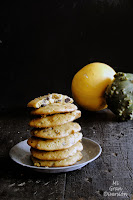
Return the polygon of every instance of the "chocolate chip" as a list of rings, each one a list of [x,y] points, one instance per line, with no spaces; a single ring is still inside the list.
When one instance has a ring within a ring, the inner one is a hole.
[[[66,98],[65,101],[67,104],[70,100],[70,98]]]
[[[61,102],[61,99],[57,100],[56,101],[55,103]]]
[[[46,100],[49,100],[49,97],[47,97]]]
[[[41,107],[43,107],[47,105],[48,104],[45,103],[41,104]]]

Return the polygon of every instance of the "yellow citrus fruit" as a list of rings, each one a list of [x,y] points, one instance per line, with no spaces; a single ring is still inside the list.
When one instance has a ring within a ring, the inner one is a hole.
[[[82,107],[88,110],[93,111],[98,111],[103,109],[107,107],[106,101],[104,97],[104,95],[107,85],[108,85],[113,81],[115,73],[116,73],[113,68],[112,68],[106,64],[97,62],[96,62],[89,64],[84,67],[79,71],[76,73],[72,81],[72,94],[75,101]]]

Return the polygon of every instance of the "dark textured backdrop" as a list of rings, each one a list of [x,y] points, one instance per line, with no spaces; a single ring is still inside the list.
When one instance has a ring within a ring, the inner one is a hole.
[[[47,1],[42,0],[36,1],[4,1],[0,3],[0,29],[1,65],[1,76],[0,80],[1,88],[0,106],[1,110],[5,109],[12,106],[25,106],[30,99],[51,92],[57,92],[71,95],[71,81],[75,73],[81,68],[90,62],[97,61],[107,63],[117,71],[133,72],[132,63],[132,22],[131,20],[132,8],[129,0],[75,0],[69,1],[65,0]]]

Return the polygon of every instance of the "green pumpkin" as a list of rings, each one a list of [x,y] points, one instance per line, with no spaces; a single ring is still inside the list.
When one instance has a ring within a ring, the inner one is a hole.
[[[129,73],[128,73],[119,72],[115,74],[113,82],[108,86],[105,93],[105,97],[107,102],[108,107],[118,118],[120,120],[124,121],[129,120],[133,120],[133,74]]]

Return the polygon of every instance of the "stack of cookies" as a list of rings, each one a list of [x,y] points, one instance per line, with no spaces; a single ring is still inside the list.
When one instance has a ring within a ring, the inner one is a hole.
[[[81,111],[77,110],[77,106],[73,104],[73,99],[65,95],[53,93],[47,95],[36,98],[28,103],[27,107],[31,107],[35,108],[31,112],[33,119],[29,123],[30,127],[35,127],[31,131],[31,136],[28,140],[28,145],[31,146],[31,158],[35,166],[55,167],[59,167],[73,165],[78,161],[82,159],[82,153],[83,147],[81,141],[82,137],[82,133],[80,132],[81,128],[79,124],[73,121],[81,116]]]

